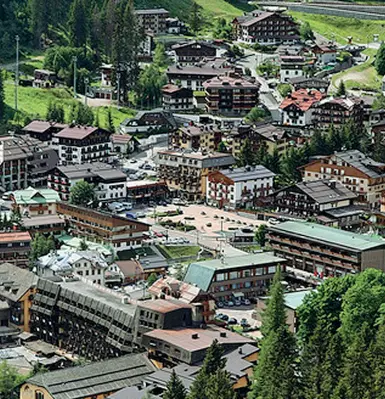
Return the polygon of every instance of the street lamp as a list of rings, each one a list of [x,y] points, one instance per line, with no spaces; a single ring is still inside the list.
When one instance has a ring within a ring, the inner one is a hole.
[[[119,71],[117,74],[117,107],[119,110],[120,100],[120,81],[121,75]]]
[[[88,90],[89,78],[86,77],[84,80],[85,86],[85,104],[87,107],[87,94]]]
[[[77,96],[76,90],[77,78],[77,57],[75,56],[73,57],[74,69],[74,78],[73,82],[74,90],[74,98],[78,97]]]
[[[18,94],[19,74],[19,36],[17,35],[15,36],[16,44],[16,56],[15,75],[15,112],[17,118],[18,108]]]

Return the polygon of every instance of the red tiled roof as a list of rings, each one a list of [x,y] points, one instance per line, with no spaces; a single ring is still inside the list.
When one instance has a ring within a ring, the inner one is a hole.
[[[309,110],[314,104],[318,102],[323,98],[323,94],[320,91],[316,90],[299,89],[291,94],[283,100],[280,106],[281,109],[285,109],[289,106],[294,105],[303,111]]]

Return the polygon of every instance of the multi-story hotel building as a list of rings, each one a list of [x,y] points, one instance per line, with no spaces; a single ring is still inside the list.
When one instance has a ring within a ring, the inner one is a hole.
[[[0,185],[4,191],[9,191],[27,188],[30,185],[37,187],[46,185],[48,171],[57,165],[58,161],[58,155],[48,144],[28,136],[5,136],[0,138]]]
[[[46,142],[51,145],[52,141],[52,136],[67,127],[68,125],[55,122],[34,120],[31,122],[22,129],[22,132],[29,135],[29,136],[38,140]]]
[[[176,59],[177,64],[185,66],[190,65],[194,65],[198,63],[208,57],[215,57],[217,52],[216,48],[212,45],[204,42],[192,41],[192,42],[177,44],[171,47],[175,53]]]
[[[340,152],[313,161],[302,167],[303,180],[306,182],[316,180],[333,179],[340,182],[351,191],[358,196],[357,201],[370,204],[372,207],[379,205],[382,193],[385,189],[385,164],[377,162],[357,150],[352,150],[348,151]]]
[[[59,166],[50,171],[48,178],[48,187],[59,193],[61,199],[65,201],[69,200],[71,187],[79,181],[83,180],[94,185],[97,200],[102,201],[118,200],[125,199],[127,195],[127,187],[126,189],[127,176],[121,171],[107,164],[99,162],[87,163],[79,165],[75,165]]]
[[[156,162],[158,165],[158,177],[165,181],[170,191],[176,192],[186,199],[191,200],[204,199],[206,195],[206,182],[209,172],[223,168],[227,168],[236,162],[232,155],[216,152],[208,153],[185,151],[169,151],[159,151],[156,158]]]
[[[25,231],[14,231],[8,232],[2,231],[4,232],[0,232],[0,262],[7,262],[20,267],[28,267],[29,261],[31,238],[30,233]]]
[[[172,84],[166,84],[162,89],[162,104],[165,111],[173,112],[190,111],[194,109],[193,100],[193,92],[191,89],[176,85]]]
[[[206,100],[206,111],[209,113],[218,114],[227,114],[240,115],[247,114],[258,103],[259,91],[259,83],[246,80],[233,74],[229,74],[225,76],[218,76],[203,83]]]
[[[170,142],[169,143],[169,147],[178,149],[216,151],[222,138],[222,131],[214,125],[194,125],[192,124],[188,126],[182,126],[176,131],[169,135]]]
[[[264,45],[270,45],[282,43],[290,44],[299,40],[298,30],[298,26],[290,16],[277,12],[269,12],[258,10],[256,10],[251,13],[238,17],[233,20],[233,31],[235,39],[241,42],[252,44],[257,43]]]
[[[258,254],[250,254],[238,256],[193,263],[189,265],[184,281],[190,284],[195,285],[202,290],[211,294],[219,301],[232,299],[234,294],[239,296],[240,294],[247,298],[252,297],[266,293],[269,285],[279,265],[285,271],[286,258],[275,256],[271,253],[260,253]]]
[[[226,207],[233,209],[250,205],[253,206],[257,205],[258,201],[264,199],[272,193],[275,174],[263,166],[259,165],[254,167],[249,166],[242,168],[230,169],[211,172],[208,176],[207,181],[206,201],[210,204],[216,205],[221,208]]]
[[[166,32],[166,21],[169,16],[169,12],[162,8],[157,9],[148,9],[136,10],[135,13],[139,24],[145,32],[150,32],[156,35],[161,34]]]
[[[94,162],[98,161],[103,162],[108,162],[110,157],[111,142],[110,139],[111,133],[103,129],[97,127],[81,126],[69,126],[53,136],[53,145],[58,153],[60,161],[63,165],[72,164],[82,164],[88,162]]]
[[[142,243],[144,233],[149,231],[149,225],[143,222],[92,209],[84,208],[65,203],[58,203],[57,212],[62,215],[68,222],[74,236],[84,237],[88,240],[107,245],[111,245],[118,253],[121,250],[140,247]]]
[[[359,234],[311,223],[290,221],[269,227],[268,240],[276,255],[287,259],[287,265],[295,271],[306,272],[321,279],[325,277],[340,276],[347,274],[360,272],[368,268],[373,268],[385,270],[385,240],[376,236],[371,236]]]
[[[327,130],[331,125],[336,128],[350,121],[354,126],[362,126],[364,119],[365,113],[362,100],[358,97],[336,98],[331,97],[320,101],[314,111],[314,123],[316,124],[317,128]]]
[[[289,82],[290,78],[301,77],[304,75],[305,58],[301,56],[295,55],[282,55],[280,58],[280,79],[281,83]]]

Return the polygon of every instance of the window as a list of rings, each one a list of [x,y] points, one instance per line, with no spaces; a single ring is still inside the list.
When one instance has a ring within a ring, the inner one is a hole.
[[[217,274],[216,279],[216,281],[224,281],[225,279],[225,274],[223,273],[219,273],[221,274]]]
[[[35,399],[44,399],[44,394],[42,392],[36,391],[35,394]]]
[[[231,272],[229,273],[229,277],[230,279],[234,279],[238,278],[238,272]]]
[[[268,269],[268,274],[274,274],[276,270],[276,267],[274,266],[269,266]]]

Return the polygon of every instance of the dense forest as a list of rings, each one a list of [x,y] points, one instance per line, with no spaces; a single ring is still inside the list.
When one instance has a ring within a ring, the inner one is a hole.
[[[22,0],[0,0],[0,63],[13,57],[15,36],[19,35],[22,48],[41,48],[48,45],[59,38],[61,41],[69,39],[66,35],[70,24],[74,22],[71,10],[83,8],[84,15],[77,14],[77,18],[85,20],[84,29],[89,35],[91,45],[96,45],[92,40],[111,41],[110,26],[113,11],[117,8],[124,8],[126,0]],[[192,5],[192,0],[180,0],[176,2],[172,0],[135,0],[134,4],[135,8],[165,7],[174,15],[181,17],[188,15],[188,10]],[[85,32],[77,32],[81,35]]]

